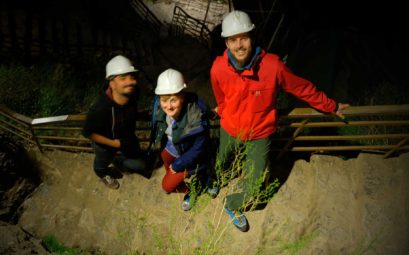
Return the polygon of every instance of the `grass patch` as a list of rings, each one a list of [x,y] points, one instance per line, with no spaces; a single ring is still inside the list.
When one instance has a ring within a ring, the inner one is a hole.
[[[42,243],[48,251],[58,254],[70,255],[81,254],[82,251],[80,249],[74,248],[70,248],[65,246],[58,241],[55,236],[51,235],[48,235],[43,238]]]

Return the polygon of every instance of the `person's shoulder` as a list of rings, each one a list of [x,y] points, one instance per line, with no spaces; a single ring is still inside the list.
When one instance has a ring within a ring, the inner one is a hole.
[[[192,103],[197,105],[203,111],[207,111],[208,109],[208,107],[206,103],[199,95],[194,92],[186,92],[185,97],[185,101],[188,103]]]
[[[112,103],[110,101],[107,96],[103,93],[99,95],[95,101],[91,106],[90,108],[90,112],[98,112],[103,111],[108,108],[111,108]]]
[[[223,54],[224,55],[217,56],[214,60],[212,64],[212,70],[221,68],[223,64],[227,63],[227,54],[226,49]]]
[[[279,62],[280,60],[279,56],[278,55],[273,53],[269,53],[265,52],[263,56],[262,55],[263,60],[271,61],[275,62]]]

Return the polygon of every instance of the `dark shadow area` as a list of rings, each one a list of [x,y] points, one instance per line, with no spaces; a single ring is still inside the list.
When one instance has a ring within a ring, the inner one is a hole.
[[[277,159],[278,153],[276,152],[271,152],[270,157],[269,168],[270,170],[267,176],[261,189],[264,190],[270,185],[274,185],[274,182],[277,181],[278,185],[275,189],[270,200],[274,196],[285,183],[287,180],[296,161],[301,160],[309,161],[311,153],[301,152],[303,153],[286,153],[279,159]],[[267,206],[268,202],[263,203],[259,203],[253,210],[263,210]]]
[[[272,185],[276,181],[278,181],[278,185],[274,191],[272,198],[280,189],[286,182],[291,173],[294,166],[297,161],[301,160],[309,162],[312,155],[325,155],[338,157],[345,160],[358,157],[358,156],[361,151],[345,151],[323,152],[287,152],[283,154],[280,158],[276,158],[280,155],[278,152],[272,151],[270,158],[269,167],[270,171],[261,190],[265,190],[268,185]],[[264,203],[259,203],[253,210],[263,210],[267,206],[268,202]]]
[[[16,224],[22,212],[19,210],[21,205],[24,201],[37,187],[41,183],[40,172],[35,161],[28,155],[26,150],[23,145],[15,142],[15,140],[10,137],[0,134],[0,213],[0,220],[14,224]]]

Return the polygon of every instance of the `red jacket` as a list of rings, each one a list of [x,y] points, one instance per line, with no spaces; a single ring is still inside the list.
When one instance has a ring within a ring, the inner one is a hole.
[[[211,70],[211,81],[213,90],[218,106],[218,113],[220,117],[220,125],[232,136],[241,140],[252,140],[264,138],[276,131],[277,121],[277,108],[276,108],[278,88],[280,87],[285,91],[308,103],[311,107],[324,112],[334,112],[337,107],[337,103],[333,100],[329,98],[322,92],[317,90],[316,86],[309,81],[293,74],[279,59],[277,55],[266,53],[263,49],[258,60],[250,69],[246,69],[240,73],[228,62],[227,49],[222,56],[217,57],[213,63]]]

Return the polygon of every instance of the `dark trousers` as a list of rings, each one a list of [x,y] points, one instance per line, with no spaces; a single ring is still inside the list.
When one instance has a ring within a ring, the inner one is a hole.
[[[264,173],[267,169],[268,156],[270,151],[271,140],[270,137],[254,140],[242,141],[231,136],[222,128],[220,128],[220,143],[217,157],[217,161],[222,163],[221,164],[223,168],[232,163],[231,162],[227,162],[230,155],[240,153],[244,153],[241,148],[246,147],[245,152],[245,158],[243,164],[242,174],[243,176],[239,181],[237,187],[234,188],[234,191],[226,196],[226,208],[233,210],[238,210],[246,206],[249,201],[251,201],[253,195],[258,192],[257,188],[262,181]]]
[[[117,167],[122,171],[126,171],[137,172],[145,170],[145,162],[142,153],[136,147],[134,152],[127,152],[125,153],[114,148],[109,148],[105,147],[94,142],[92,143],[94,150],[95,156],[94,160],[93,165],[94,170],[97,176],[102,177],[112,174],[108,167],[110,164],[114,164]]]

